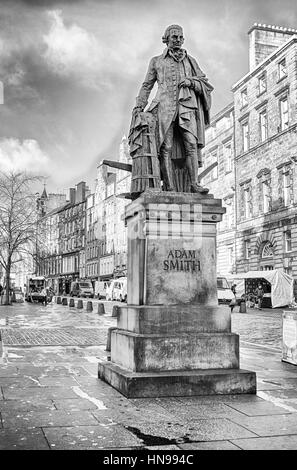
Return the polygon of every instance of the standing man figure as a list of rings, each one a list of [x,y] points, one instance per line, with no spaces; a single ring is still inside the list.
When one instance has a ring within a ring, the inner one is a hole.
[[[178,25],[170,25],[166,30],[162,39],[167,47],[161,55],[152,58],[145,78],[136,101],[136,105],[133,111],[133,116],[138,115],[143,111],[147,104],[150,93],[156,81],[158,88],[156,95],[147,111],[156,116],[157,122],[157,145],[160,161],[161,177],[163,181],[163,191],[180,191],[198,193],[207,193],[208,189],[202,187],[198,182],[198,168],[202,166],[201,150],[205,143],[205,127],[209,122],[209,114],[211,103],[211,92],[213,88],[210,84],[194,58],[187,54],[186,50],[181,47],[184,41],[182,28]],[[128,136],[133,143],[133,125]]]

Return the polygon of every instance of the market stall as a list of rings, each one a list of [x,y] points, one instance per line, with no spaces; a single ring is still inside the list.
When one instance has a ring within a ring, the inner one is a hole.
[[[279,269],[274,270],[264,271],[251,271],[244,273],[234,275],[234,284],[236,284],[236,297],[239,297],[243,294],[247,295],[254,293],[259,284],[263,287],[264,293],[262,304],[263,308],[267,307],[272,308],[283,307],[289,305],[294,301],[293,288],[293,278]]]

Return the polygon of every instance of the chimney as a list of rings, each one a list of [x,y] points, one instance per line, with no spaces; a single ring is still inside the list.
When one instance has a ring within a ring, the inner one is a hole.
[[[260,63],[272,53],[282,45],[290,39],[293,35],[297,33],[297,30],[292,28],[287,28],[279,26],[262,24],[255,23],[252,27],[248,32],[249,38],[249,70],[251,71],[255,69],[259,63]]]
[[[85,201],[86,197],[86,184],[85,182],[81,182],[76,185],[76,203],[80,203],[84,201]]]
[[[75,202],[76,198],[76,192],[75,188],[70,188],[69,191],[69,200],[71,204],[75,204],[76,200]]]

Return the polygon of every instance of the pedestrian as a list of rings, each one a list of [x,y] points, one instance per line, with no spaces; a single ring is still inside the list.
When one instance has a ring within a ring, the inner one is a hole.
[[[43,295],[43,302],[46,307],[47,305],[47,294],[48,296],[47,288],[45,287],[41,290],[41,294]]]
[[[229,304],[230,310],[231,308],[231,313],[232,313],[234,308],[236,305],[236,301],[235,297],[233,298]]]
[[[231,290],[233,293],[235,297],[236,295],[236,286],[238,285],[234,284],[231,286]]]
[[[257,307],[255,306],[255,307],[259,309],[260,311],[262,308],[262,302],[264,294],[264,291],[261,284],[259,284],[257,290],[256,288],[255,292]]]

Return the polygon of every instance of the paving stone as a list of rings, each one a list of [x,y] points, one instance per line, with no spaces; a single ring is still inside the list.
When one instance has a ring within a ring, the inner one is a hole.
[[[236,410],[249,416],[258,416],[277,415],[281,415],[292,412],[287,410],[282,407],[266,401],[260,402],[251,404],[247,403],[242,403],[234,404],[230,405]]]
[[[35,399],[32,400],[28,399],[22,400],[0,400],[0,411],[6,411],[4,410],[10,411],[16,413],[16,412],[37,411],[54,410],[56,409],[55,405],[52,400],[43,399],[39,401]]]
[[[240,439],[232,440],[232,442],[239,447],[244,450],[297,450],[297,434],[291,435],[270,437],[258,438]]]
[[[64,387],[68,387],[77,386],[77,382],[74,377],[57,376],[55,377],[40,377],[39,380],[40,384],[47,387],[50,386]]]
[[[97,406],[89,400],[81,398],[76,398],[78,399],[55,399],[54,402],[55,407],[59,410],[75,411],[78,410],[97,410]]]
[[[232,420],[233,417],[237,417],[239,420],[241,415],[240,411],[236,411],[228,405],[220,403],[209,403],[205,404],[201,404],[184,406],[177,407],[173,405],[166,404],[163,408],[177,419],[181,420],[184,422],[191,422],[194,420],[214,418],[227,418]]]
[[[246,402],[250,403],[261,402],[262,398],[258,397],[257,395],[251,394],[240,394],[236,395],[216,395],[206,396],[184,397],[178,397],[176,400],[186,406],[195,404],[216,403],[227,403],[225,404],[233,403],[237,403]]]
[[[70,411],[52,410],[39,412],[35,411],[23,412],[16,413],[7,410],[1,412],[2,416],[3,428],[21,427],[25,427],[29,428],[36,427],[61,426],[72,426],[95,425],[99,423],[89,411]]]
[[[297,434],[297,413],[291,413],[293,414],[288,414],[269,416],[256,416],[252,417],[244,416],[239,423],[247,429],[261,437],[266,436],[277,436],[284,435]],[[235,417],[234,422],[237,422]]]
[[[19,373],[17,367],[11,366],[1,365],[0,363],[0,378],[7,377],[16,377]]]
[[[197,420],[186,424],[178,421],[172,422],[158,422],[158,420],[151,422],[143,421],[139,420],[134,426],[127,426],[127,429],[132,432],[143,440],[145,445],[160,445],[161,440],[163,445],[179,444],[195,441],[201,441],[226,440],[242,437],[253,437],[256,435],[241,426],[222,418],[223,419],[209,419]]]
[[[179,445],[180,449],[185,450],[198,450],[196,451],[205,450],[240,450],[238,446],[235,444],[231,442],[227,441],[212,441],[210,442],[201,442],[185,444],[181,444]]]
[[[22,399],[26,399],[29,397],[39,400],[45,399],[66,398],[78,398],[74,391],[70,388],[56,387],[29,387],[22,389],[12,389],[5,387],[2,388],[3,394],[5,399],[15,399],[13,400]]]
[[[115,425],[107,425],[103,426],[98,424],[97,426],[90,426],[46,428],[44,431],[46,437],[52,449],[62,449],[81,450],[85,449],[90,450],[113,448],[119,449],[124,448],[139,447],[143,445],[141,440],[121,426]]]
[[[49,450],[49,446],[45,437],[41,429],[20,429],[13,428],[9,429],[0,429],[0,450]]]
[[[32,387],[40,387],[41,385],[39,382],[37,377],[16,376],[18,377],[8,377],[2,378],[0,379],[1,385],[1,386],[12,389]]]

